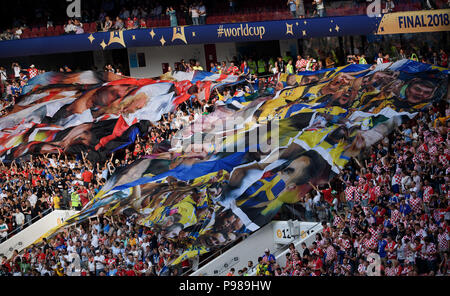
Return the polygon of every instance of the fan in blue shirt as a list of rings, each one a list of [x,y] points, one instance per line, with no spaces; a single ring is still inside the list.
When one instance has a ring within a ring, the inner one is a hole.
[[[381,258],[385,258],[386,257],[386,253],[385,248],[387,244],[387,243],[386,239],[383,239],[378,242],[378,253]]]
[[[412,212],[412,210],[409,204],[405,204],[404,200],[402,200],[399,210],[403,215],[407,215]]]

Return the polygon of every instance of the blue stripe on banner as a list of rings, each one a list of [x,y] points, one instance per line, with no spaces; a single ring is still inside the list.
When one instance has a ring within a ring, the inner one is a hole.
[[[198,81],[202,81],[206,78],[213,75],[215,73],[200,71],[196,71],[194,76],[193,77],[191,82],[194,84]]]
[[[237,102],[242,103],[246,102],[246,97],[244,96],[239,96],[241,97],[236,97],[230,98],[225,101],[225,104],[232,104],[233,101],[239,101]]]
[[[311,108],[311,105],[303,104],[296,104],[289,108],[289,109],[285,117],[285,118],[289,118],[293,112],[296,112],[301,110],[305,108]],[[323,108],[328,104],[325,102],[318,105],[311,109],[316,109]]]
[[[210,173],[219,171],[224,170],[231,172],[233,168],[241,164],[247,152],[236,152],[231,155],[224,158],[212,161],[208,161],[195,164],[191,166],[184,165],[180,165],[177,167],[164,173],[151,177],[144,177],[132,182],[122,185],[113,188],[113,190],[122,190],[139,185],[155,181],[166,177],[171,176],[183,181],[189,181],[202,176],[206,175]]]
[[[338,71],[341,72],[347,73],[350,72],[356,72],[363,71],[369,69],[371,65],[365,64],[351,64]],[[329,68],[316,71],[303,71],[298,74],[302,76],[304,75],[305,76],[315,75],[331,71],[338,69],[336,67],[334,68]]]
[[[224,86],[230,86],[240,84],[246,82],[246,80],[239,80],[235,82],[226,82],[220,83],[216,85],[214,85],[211,89],[211,91],[215,89],[216,88],[218,88]]]

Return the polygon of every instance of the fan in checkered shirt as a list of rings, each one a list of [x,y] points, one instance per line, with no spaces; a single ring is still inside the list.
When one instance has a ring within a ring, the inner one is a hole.
[[[29,79],[31,79],[38,75],[39,70],[35,68],[35,66],[33,63],[28,70],[27,69],[28,73]]]

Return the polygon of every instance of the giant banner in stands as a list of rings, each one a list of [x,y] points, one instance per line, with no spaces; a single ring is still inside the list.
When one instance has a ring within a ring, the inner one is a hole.
[[[407,60],[378,66],[354,65],[314,72],[306,72],[302,75],[282,75],[277,84],[275,95],[262,94],[241,99],[239,110],[230,102],[218,107],[216,111],[200,118],[179,132],[172,142],[172,150],[140,159],[112,176],[94,199],[85,206],[81,212],[67,220],[62,227],[50,231],[46,236],[50,237],[59,230],[99,214],[110,215],[123,214],[137,219],[138,223],[162,231],[167,238],[184,247],[185,252],[177,258],[172,258],[171,264],[177,264],[184,260],[223,246],[258,229],[270,221],[283,205],[300,202],[309,191],[329,182],[347,163],[352,157],[358,156],[361,151],[381,140],[404,121],[414,117],[416,111],[448,96],[448,73],[439,68]],[[199,134],[200,151],[190,151],[190,147]],[[226,130],[212,128],[209,122],[221,126],[220,122],[227,126]],[[236,118],[242,118],[239,124],[226,125]],[[271,142],[268,149],[261,149],[264,142]],[[258,135],[256,142],[252,142],[254,135]]]
[[[177,106],[193,96],[200,100],[208,99],[211,91],[215,86],[236,82],[239,77],[234,75],[221,75],[200,71],[188,73],[181,72],[169,77],[164,75],[153,79],[136,79],[105,72],[86,71],[78,73],[48,72],[35,77],[25,86],[21,95],[6,116],[0,118],[0,160],[7,162],[35,154],[57,153],[78,154],[85,151],[91,161],[104,160],[107,155],[132,143],[137,136],[147,134],[149,125],[160,120],[163,115],[174,111]]]
[[[433,12],[409,12],[388,14],[378,17],[370,17],[366,15],[282,20],[244,23],[233,23],[196,26],[164,27],[108,32],[99,32],[90,34],[70,35],[27,39],[21,40],[4,41],[0,42],[0,58],[8,57],[71,52],[103,50],[136,47],[215,43],[226,42],[240,42],[270,40],[294,39],[333,36],[408,33],[439,31],[449,31],[450,27],[448,22],[450,10],[446,10],[433,10]]]

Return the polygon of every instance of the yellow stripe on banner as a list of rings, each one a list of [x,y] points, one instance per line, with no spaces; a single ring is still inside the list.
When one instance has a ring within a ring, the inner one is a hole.
[[[450,9],[441,9],[437,10],[418,11],[404,12],[397,12],[383,15],[382,19],[378,27],[377,33],[378,35],[393,34],[418,33],[429,32],[450,31]]]

